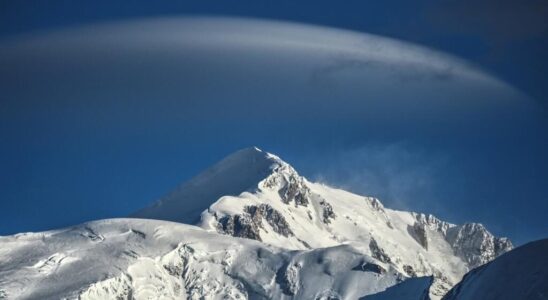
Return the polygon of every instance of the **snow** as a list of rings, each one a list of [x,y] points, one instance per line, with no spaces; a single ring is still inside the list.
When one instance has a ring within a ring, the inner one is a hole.
[[[311,299],[322,293],[336,294],[345,299],[357,299],[365,295],[381,291],[397,283],[404,276],[388,266],[383,276],[370,271],[352,270],[361,263],[368,262],[380,266],[384,265],[348,245],[305,251],[287,251],[248,239],[241,239],[206,231],[197,227],[165,221],[137,219],[113,219],[92,222],[64,229],[23,236],[0,237],[3,252],[0,256],[0,285],[2,292],[9,299],[57,299],[61,298],[100,299],[130,298],[141,299],[194,299],[202,297],[209,299],[244,299],[250,297],[264,297],[272,299]],[[90,231],[104,238],[99,240],[88,237]]]
[[[440,220],[433,216],[385,208],[378,199],[359,195],[310,181],[299,175],[294,168],[273,154],[251,147],[236,152],[181,186],[170,194],[132,215],[132,219],[115,219],[95,221],[59,230],[0,237],[0,298],[41,299],[75,298],[92,299],[134,298],[191,299],[245,299],[249,298],[286,299],[356,299],[375,294],[374,299],[421,299],[427,294],[434,299],[439,299],[471,269],[509,250],[512,244],[507,240],[495,237],[479,224],[454,225]]]
[[[475,269],[468,273],[461,282],[457,285],[448,293],[444,299],[457,299],[461,300],[474,299],[495,300],[532,299],[544,299],[548,298],[548,239],[544,239],[526,244],[502,255],[493,261]]]
[[[460,256],[455,254],[457,245],[453,245],[447,234],[448,230],[462,227],[441,221],[434,217],[408,212],[386,209],[378,199],[363,196],[309,181],[299,175],[292,167],[277,156],[263,151],[256,147],[251,147],[232,154],[209,170],[196,177],[191,183],[198,181],[215,192],[214,196],[201,194],[197,196],[193,187],[188,192],[185,184],[165,199],[158,201],[153,207],[140,212],[137,216],[164,219],[163,205],[170,207],[168,220],[201,220],[193,223],[211,232],[218,232],[220,221],[224,216],[243,216],[249,218],[245,213],[247,207],[267,204],[283,216],[293,234],[286,236],[280,235],[264,219],[256,224],[250,223],[251,231],[256,230],[262,242],[282,248],[297,250],[331,247],[343,244],[355,245],[368,255],[373,255],[369,245],[373,239],[380,250],[391,259],[391,263],[399,272],[406,274],[405,269],[414,271],[412,276],[435,276],[435,283],[431,291],[432,298],[439,298],[469,270],[477,265],[468,264],[467,260],[473,259],[484,262],[494,258],[494,253],[485,253],[481,251],[481,241],[474,241],[473,246]],[[186,206],[179,215],[177,206],[188,205],[191,192],[195,202],[210,203],[209,207],[203,207],[200,217],[189,215]],[[291,188],[306,196],[307,203],[303,204],[291,199],[284,199],[284,192]],[[241,193],[234,192],[218,182],[224,183],[222,176],[238,178]],[[334,216],[326,221],[324,216],[325,202],[332,208]],[[417,225],[422,228],[427,249],[420,241],[415,232]],[[486,238],[496,239],[482,227]]]
[[[224,159],[219,163],[203,172],[177,188],[170,194],[152,205],[133,214],[132,217],[157,219],[166,220],[190,224],[196,223],[200,216],[200,213],[207,209],[213,201],[227,195],[238,195],[247,190],[255,188],[258,182],[270,173],[269,168],[275,161],[269,157],[265,156],[261,150],[255,147],[251,147],[235,152]]]
[[[376,294],[371,295],[361,298],[361,300],[392,300],[396,299],[401,300],[427,300],[428,294],[428,289],[432,283],[433,277],[418,277],[416,278],[412,278],[405,281]]]

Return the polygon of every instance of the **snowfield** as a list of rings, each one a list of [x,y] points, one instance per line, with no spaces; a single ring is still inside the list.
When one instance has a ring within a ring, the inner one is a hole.
[[[173,192],[127,218],[95,221],[60,230],[0,237],[0,299],[322,299],[440,299],[470,270],[480,267],[513,248],[508,239],[495,237],[480,224],[472,223],[457,225],[441,221],[434,216],[386,209],[378,199],[359,195],[309,181],[277,156],[254,147],[238,151],[179,187]]]
[[[32,234],[21,234],[2,238],[0,282],[3,297],[10,299],[184,299],[288,299],[355,299],[382,291],[404,280],[405,276],[393,268],[366,255],[349,245],[345,245],[302,251],[288,251],[253,240],[236,238],[206,231],[193,226],[164,221],[133,219],[112,219],[92,222],[65,229]],[[424,286],[420,286],[417,292],[425,292]]]
[[[512,248],[509,239],[493,237],[481,224],[466,224],[459,226],[442,221],[430,215],[386,209],[378,199],[363,196],[309,181],[298,174],[296,170],[277,156],[253,147],[238,151],[179,187],[175,191],[133,215],[137,217],[168,220],[186,223],[193,222],[208,231],[253,239],[282,248],[300,250],[328,247],[350,243],[364,253],[392,266],[401,273],[410,277],[425,276],[434,276],[434,282],[430,290],[431,298],[440,298],[470,270],[487,262]],[[203,206],[199,209],[187,203],[198,203]],[[234,192],[232,186],[239,186],[238,192]],[[195,214],[200,210],[201,216]]]

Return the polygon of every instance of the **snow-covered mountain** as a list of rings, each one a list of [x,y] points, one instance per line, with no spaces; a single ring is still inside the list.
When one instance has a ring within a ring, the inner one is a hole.
[[[183,223],[192,222],[209,231],[256,240],[282,248],[300,250],[328,247],[349,243],[372,257],[411,277],[420,276],[434,276],[435,280],[430,291],[433,298],[440,298],[469,270],[488,262],[513,247],[507,238],[496,238],[480,224],[471,223],[462,225],[455,225],[440,220],[433,216],[389,209],[384,207],[378,199],[358,195],[310,181],[300,175],[290,165],[274,155],[253,147],[238,151],[183,185],[163,199],[136,213],[135,217],[169,220]]]
[[[0,299],[240,299],[357,299],[366,295],[380,292],[403,281],[406,276],[390,266],[381,263],[349,245],[342,245],[305,251],[289,251],[252,240],[241,239],[206,231],[198,227],[165,221],[134,219],[113,219],[92,222],[64,229],[38,233],[21,234],[0,238]],[[424,291],[424,285],[411,287],[411,292],[419,294]]]
[[[294,168],[276,156],[254,147],[236,152],[181,186],[164,198],[133,214],[131,218],[96,221],[60,230],[0,237],[0,299],[234,299],[376,299],[439,299],[469,271],[512,249],[509,239],[495,237],[480,224],[455,225],[439,220],[433,216],[385,208],[378,199],[359,195],[310,181],[298,174]]]
[[[537,300],[548,299],[548,239],[543,239],[526,244],[515,249],[499,257],[493,261],[477,268],[466,274],[462,281],[454,287],[449,292],[443,299],[446,300],[472,300],[476,299],[493,300],[511,300],[520,299]]]

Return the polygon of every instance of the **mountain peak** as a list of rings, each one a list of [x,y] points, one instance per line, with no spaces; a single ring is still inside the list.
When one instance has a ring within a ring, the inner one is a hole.
[[[131,215],[132,217],[158,219],[194,224],[200,220],[200,214],[221,197],[229,195],[236,196],[244,192],[257,189],[259,183],[270,175],[276,169],[281,166],[291,167],[277,156],[253,146],[236,151],[214,165],[178,187],[174,191],[147,207]]]
[[[238,150],[227,156],[207,170],[205,171],[207,172],[214,169],[216,170],[225,168],[240,169],[241,172],[246,172],[250,169],[256,169],[259,165],[268,169],[271,165],[282,162],[282,160],[277,156],[262,150],[256,146],[252,146]]]
[[[252,146],[250,147],[243,148],[232,153],[225,157],[225,159],[230,157],[237,156],[243,157],[247,156],[262,155],[264,155],[268,153],[255,146]]]

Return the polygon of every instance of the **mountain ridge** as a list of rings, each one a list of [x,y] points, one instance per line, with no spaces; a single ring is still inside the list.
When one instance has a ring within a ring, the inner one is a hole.
[[[502,255],[496,259],[474,269],[465,275],[462,281],[452,288],[443,298],[444,300],[490,299],[498,299],[503,300],[520,299],[539,300],[548,298],[548,238],[530,242]]]
[[[203,199],[216,199],[226,195],[237,195],[250,188],[268,174],[270,165],[275,162],[275,158],[269,158],[263,151],[258,148],[253,146],[239,150],[229,155],[223,159],[177,187],[170,193],[155,202],[151,205],[140,210],[130,215],[130,217],[151,218],[151,216],[156,216],[160,219],[190,224],[197,223],[199,214],[209,206]],[[243,169],[248,171],[244,174],[240,174],[237,177],[232,175]],[[191,207],[179,205],[179,202],[184,202],[196,205]],[[182,215],[174,215],[170,213],[174,211]]]
[[[472,223],[457,225],[442,221],[432,215],[386,209],[378,198],[358,195],[322,184],[314,183],[299,175],[293,167],[277,156],[255,147],[250,147],[235,152],[189,181],[190,183],[198,181],[218,193],[214,197],[198,199],[204,205],[199,217],[193,216],[196,225],[206,230],[236,237],[252,239],[283,248],[301,250],[330,247],[342,244],[359,244],[363,246],[364,252],[385,263],[394,265],[401,273],[411,277],[433,275],[435,279],[431,289],[431,297],[436,298],[443,296],[467,271],[490,261],[513,247],[508,238],[496,238],[482,224]],[[170,203],[170,220],[180,220],[176,214],[176,203],[187,203],[188,193],[184,190],[189,184],[183,184],[169,196],[156,202],[152,207],[161,208],[164,203]],[[218,174],[231,178],[238,177],[241,188],[239,193],[233,189],[229,191],[217,187]],[[162,214],[155,215],[151,210],[136,216],[162,220]]]
[[[441,220],[432,215],[388,209],[377,198],[359,195],[308,180],[279,157],[254,147],[237,151],[178,187],[171,193],[127,218],[95,221],[59,230],[0,237],[0,298],[51,299],[62,297],[84,299],[144,299],[148,298],[189,299],[204,297],[208,299],[363,299],[390,299],[396,296],[414,299],[440,299],[469,271],[492,260],[513,248],[509,239],[494,237],[482,224],[472,223],[456,225]]]

